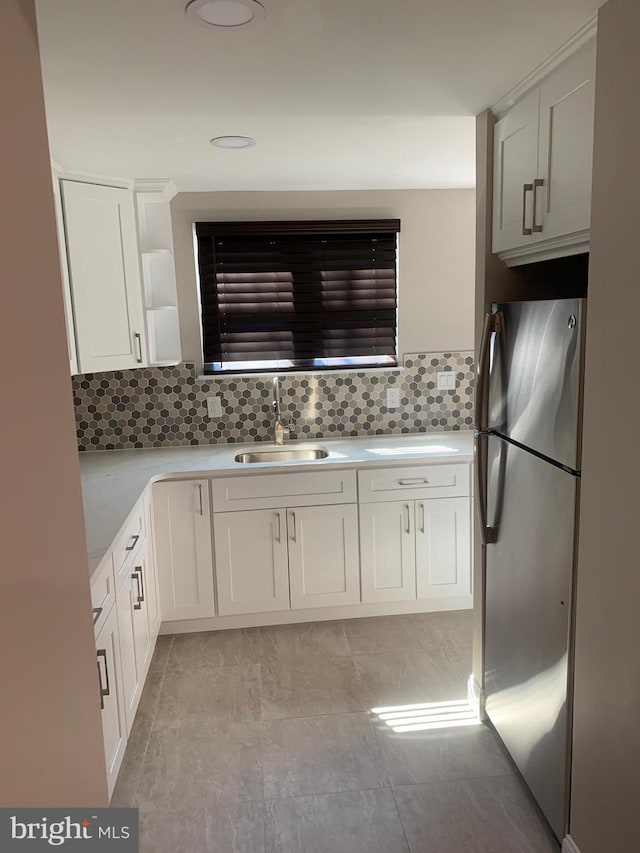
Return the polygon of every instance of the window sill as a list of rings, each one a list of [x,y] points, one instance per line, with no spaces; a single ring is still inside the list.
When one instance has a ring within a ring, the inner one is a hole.
[[[279,371],[256,373],[217,373],[201,374],[196,377],[199,381],[205,381],[235,379],[242,378],[268,381],[277,375],[284,382],[288,376],[338,376],[348,374],[384,373],[389,374],[399,374],[405,371],[405,366],[386,367],[351,368],[322,370]]]

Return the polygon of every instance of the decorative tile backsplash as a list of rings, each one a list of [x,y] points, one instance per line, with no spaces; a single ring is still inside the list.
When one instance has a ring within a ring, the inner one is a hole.
[[[143,369],[91,374],[75,377],[73,383],[79,449],[83,451],[223,443],[273,441],[272,386],[270,377],[257,376],[229,378],[197,377],[194,364],[186,363],[176,367]],[[331,373],[281,376],[281,407],[283,419],[292,428],[292,437],[305,439],[471,429],[473,407],[473,354],[468,352],[405,355],[404,369],[396,373],[383,372]],[[437,391],[437,374],[443,371],[456,372],[457,388],[451,391]],[[207,419],[206,397],[222,396],[223,416],[220,420]],[[391,386],[400,388],[400,407],[394,411],[386,408],[386,389]]]

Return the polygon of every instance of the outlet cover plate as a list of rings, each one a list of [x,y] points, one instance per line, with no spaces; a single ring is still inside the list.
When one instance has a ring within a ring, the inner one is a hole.
[[[387,409],[397,409],[400,405],[400,388],[389,387],[391,388],[387,388],[387,401],[386,403]]]
[[[222,398],[217,395],[206,399],[207,407],[207,414],[209,419],[221,419],[223,414],[222,403]]]
[[[448,391],[455,390],[457,386],[456,377],[456,373],[452,371],[437,372],[437,387],[439,391]]]

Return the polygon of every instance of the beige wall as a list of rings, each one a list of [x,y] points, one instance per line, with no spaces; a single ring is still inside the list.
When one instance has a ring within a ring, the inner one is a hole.
[[[581,528],[579,548],[576,643],[575,716],[570,832],[582,853],[640,850],[640,726],[640,561],[637,529],[640,486],[639,404],[636,389],[640,308],[640,172],[640,113],[637,108],[637,94],[640,89],[640,3],[636,0],[609,0],[599,14],[590,282],[586,361]],[[621,383],[611,381],[611,367],[620,367],[634,392],[621,399]]]
[[[39,61],[32,0],[4,0],[0,5],[0,99],[3,115],[0,149],[1,178],[0,277],[2,288],[0,331],[3,363],[0,479],[3,497],[0,526],[0,806],[98,806],[106,804],[106,788],[89,587],[74,424]]]
[[[401,352],[469,350],[473,347],[474,251],[475,192],[471,190],[400,190],[396,191],[351,191],[179,193],[172,202],[173,233],[179,296],[183,360],[201,362],[198,303],[196,290],[192,232],[192,223],[197,220],[272,219],[398,218],[403,221],[400,239],[399,344]]]

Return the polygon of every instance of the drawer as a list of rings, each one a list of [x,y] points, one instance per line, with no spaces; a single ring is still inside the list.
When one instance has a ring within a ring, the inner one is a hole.
[[[140,500],[129,517],[115,543],[112,550],[116,583],[119,588],[120,581],[126,574],[135,553],[147,535],[147,521],[145,501]]]
[[[429,465],[379,469],[366,469],[358,471],[359,498],[361,503],[467,496],[470,492],[470,483],[469,466],[465,463],[451,465]]]
[[[115,584],[112,553],[110,551],[105,557],[92,577],[90,585],[94,625],[94,635],[97,636],[102,628],[115,601]]]
[[[297,507],[319,505],[356,503],[357,499],[356,471],[351,470],[250,476],[216,479],[212,481],[213,505],[215,512],[242,510]]]

